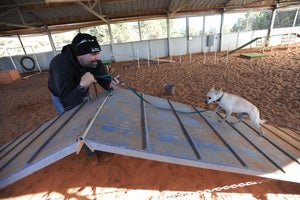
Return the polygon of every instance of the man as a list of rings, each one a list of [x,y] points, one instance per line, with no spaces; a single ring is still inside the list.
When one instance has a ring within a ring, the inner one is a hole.
[[[96,37],[86,34],[80,33],[76,35],[71,44],[64,46],[61,53],[54,57],[50,63],[49,74],[48,87],[50,91],[55,108],[59,114],[71,109],[81,103],[89,97],[89,85],[96,82],[106,90],[115,89],[119,84],[118,77],[116,77],[112,80],[109,80],[98,77],[107,73],[100,59],[100,54],[101,48],[97,41]]]
[[[107,73],[103,64],[100,59],[100,54],[101,48],[97,41],[96,37],[86,34],[79,33],[74,38],[71,44],[64,46],[61,53],[54,57],[51,61],[49,71],[48,87],[50,91],[53,103],[59,115],[60,114],[71,109],[80,104],[85,100],[88,100],[90,95],[89,88],[91,84],[96,82],[107,90],[114,90],[120,83],[118,79],[119,76],[115,77],[111,80],[100,78]]]

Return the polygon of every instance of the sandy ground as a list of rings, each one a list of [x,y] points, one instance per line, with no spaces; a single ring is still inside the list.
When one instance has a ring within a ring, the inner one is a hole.
[[[89,165],[85,154],[71,155],[1,190],[0,191],[0,199],[248,199],[300,199],[300,184],[266,179],[250,176],[171,164],[117,155],[113,157],[112,161],[95,166]],[[120,74],[122,79],[140,92],[189,104],[199,107],[206,107],[204,100],[207,92],[213,84],[227,92],[233,93],[243,97],[254,103],[260,110],[262,118],[267,120],[268,124],[289,128],[300,132],[300,45],[296,48],[282,48],[265,51],[268,57],[253,59],[243,59],[238,56],[240,52],[229,56],[228,66],[223,53],[218,53],[214,64],[214,54],[199,54],[190,56],[172,57],[173,63],[164,63],[168,58],[161,59],[159,63],[153,61],[149,67],[147,61],[141,61],[139,67],[137,63],[114,63],[111,69],[111,73]],[[56,116],[47,87],[48,72],[44,72],[27,80],[19,80],[7,85],[0,85],[0,123],[1,127],[0,140],[0,146],[33,129],[40,124]],[[175,95],[165,96],[163,85],[169,82],[175,83]]]

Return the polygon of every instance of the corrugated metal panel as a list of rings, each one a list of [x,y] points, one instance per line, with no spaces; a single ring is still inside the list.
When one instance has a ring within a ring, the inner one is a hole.
[[[138,1],[119,1],[106,3],[102,5],[103,10],[105,14],[115,16],[113,15],[119,16],[123,14],[131,16],[133,13],[137,13],[138,11],[141,15],[143,14],[147,14],[151,13],[155,14],[157,10],[159,12],[164,9],[166,14],[167,13],[168,5],[169,5],[169,1],[154,0],[152,1],[144,0],[140,0]],[[122,16],[125,17],[127,16]]]
[[[70,18],[75,17],[75,16],[80,14],[82,16],[89,15],[89,13],[85,10],[79,7],[74,5],[75,6],[71,6],[63,8],[50,8],[42,10],[37,11],[35,12],[38,17],[42,19],[50,20],[54,17],[52,17],[53,13],[55,13],[55,18],[59,19],[62,18]],[[77,13],[76,15],[74,14]]]
[[[105,93],[38,127],[34,130],[11,143],[1,148],[0,153],[1,162],[0,167],[0,189],[80,149],[80,144],[84,143],[93,150],[104,151],[141,158],[198,167],[224,171],[258,176],[300,183],[300,133],[264,124],[264,136],[260,137],[258,131],[248,122],[239,123],[235,125],[228,123],[221,124],[219,121],[221,116],[210,117],[212,112],[169,100],[146,95],[143,97],[156,106],[148,104],[129,90],[116,89],[111,96]],[[235,116],[228,121],[236,121]],[[188,114],[183,112],[194,112]]]
[[[205,8],[212,8],[217,7],[217,8],[223,5],[225,5],[225,3],[229,1],[225,0],[212,0],[208,1],[204,0],[199,0],[201,1],[191,1],[191,4],[193,8],[199,8],[199,7],[204,9]]]

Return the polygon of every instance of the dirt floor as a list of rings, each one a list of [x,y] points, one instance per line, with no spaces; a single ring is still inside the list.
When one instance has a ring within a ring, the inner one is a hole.
[[[0,199],[248,199],[300,199],[300,184],[266,179],[250,176],[171,164],[117,155],[113,157],[112,161],[95,166],[90,165],[85,154],[69,156],[1,190],[0,191]],[[270,49],[264,52],[268,57],[252,59],[244,59],[239,57],[240,52],[229,56],[227,66],[226,63],[227,57],[223,56],[226,52],[218,53],[215,60],[214,53],[171,57],[172,63],[165,62],[171,58],[160,59],[159,63],[143,61],[139,63],[114,63],[110,72],[116,74],[138,91],[151,95],[169,99],[199,107],[206,108],[204,101],[206,94],[213,84],[227,92],[234,93],[247,99],[253,103],[259,108],[262,117],[269,124],[292,129],[300,133],[300,43],[297,47]],[[7,85],[0,85],[0,124],[1,128],[0,139],[0,146],[33,129],[44,122],[56,116],[47,87],[47,71],[26,80],[19,80]],[[175,94],[167,96],[164,93],[164,83],[175,83]],[[254,52],[253,49],[246,52]],[[213,109],[214,105],[208,108]]]

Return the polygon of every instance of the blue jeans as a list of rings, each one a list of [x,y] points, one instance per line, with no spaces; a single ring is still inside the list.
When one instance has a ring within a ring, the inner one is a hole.
[[[60,114],[61,114],[65,112],[62,102],[61,98],[60,98],[56,96],[54,96],[51,92],[51,96],[53,103],[53,104],[55,108],[59,115]],[[85,144],[83,147],[85,151],[87,156],[89,156],[89,157],[94,155],[94,154],[98,155],[96,154],[101,154],[101,152],[100,151],[92,152]],[[89,97],[86,97],[86,99],[87,101]]]
[[[60,98],[56,96],[54,96],[51,92],[51,96],[53,104],[56,110],[59,115],[65,112],[62,102],[61,98]]]

